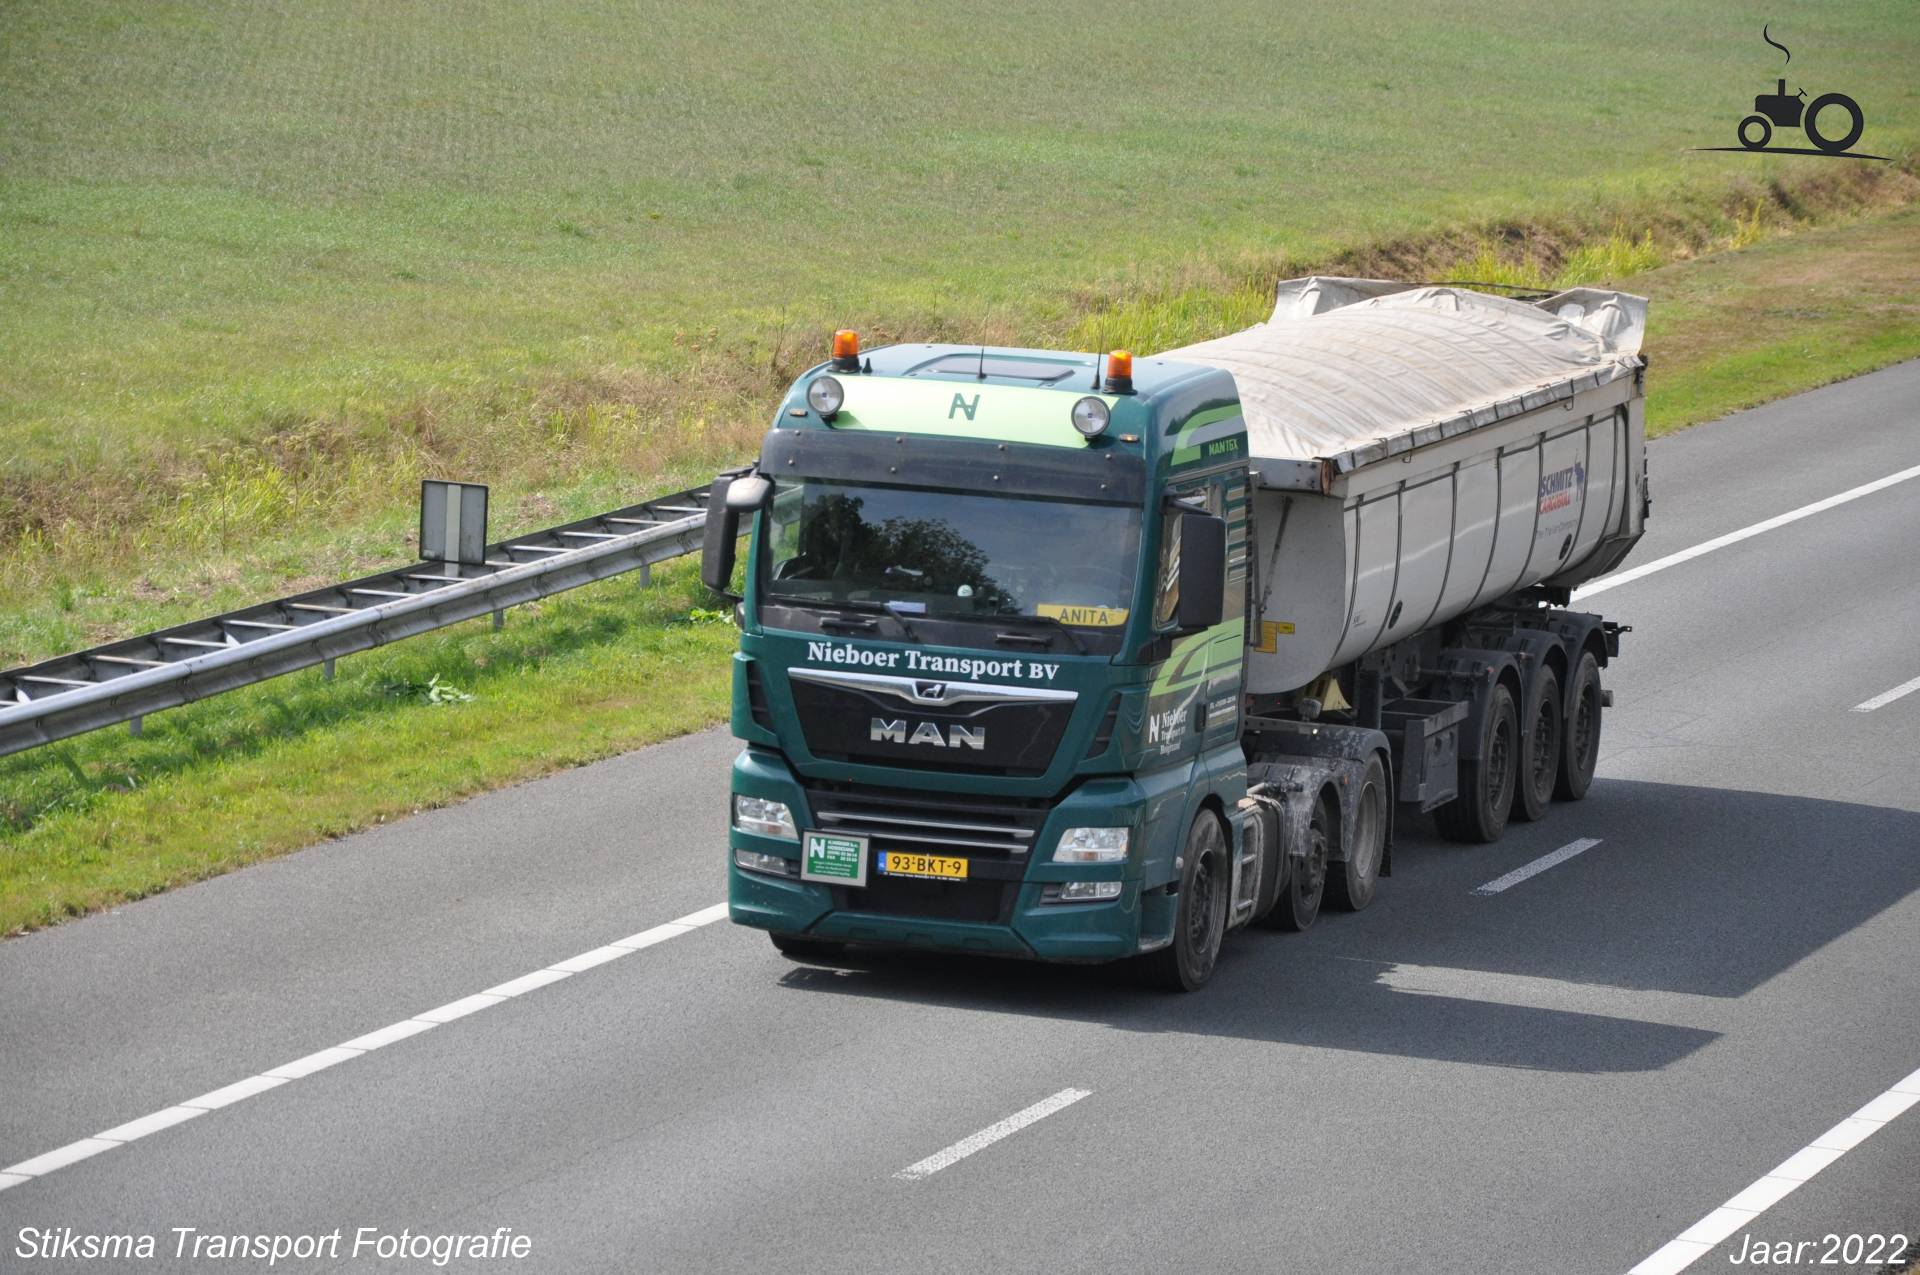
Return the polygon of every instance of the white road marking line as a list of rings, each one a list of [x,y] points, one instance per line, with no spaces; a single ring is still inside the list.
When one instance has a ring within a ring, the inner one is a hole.
[[[209,1111],[219,1109],[289,1082],[284,1078],[258,1074],[195,1098],[184,1100],[180,1105],[198,1108]]]
[[[1916,691],[1920,691],[1920,676],[1856,705],[1851,711],[1858,713],[1872,712]]]
[[[1091,1091],[1074,1088],[1067,1088],[1008,1117],[894,1174],[894,1178],[909,1181],[923,1179],[993,1144],[1030,1125],[1091,1095]]]
[[[491,1007],[509,998],[482,993],[477,993],[415,1015],[417,1019],[438,1025],[447,1023]]]
[[[9,1167],[5,1172],[10,1175],[38,1176],[123,1145],[119,1142],[96,1137],[82,1139]]]
[[[363,1052],[371,1051],[435,1028],[440,1024],[419,1019],[407,1019],[343,1043],[342,1047],[357,1049]]]
[[[1914,1071],[1689,1228],[1631,1269],[1628,1275],[1676,1275],[1805,1183],[1920,1101],[1920,1070]]]
[[[572,976],[576,973],[727,917],[727,904],[721,903],[536,971],[292,1061],[24,1161],[0,1169],[0,1192],[71,1164],[265,1092]],[[1074,1101],[1086,1094],[1069,1089]]]
[[[548,968],[533,972],[487,989],[484,994],[505,998],[517,996],[572,976],[572,971]]]
[[[288,1080],[300,1079],[337,1064],[360,1056],[364,1050],[342,1046],[337,1046],[314,1053],[274,1068],[262,1074]]]
[[[549,968],[569,973],[579,973],[595,967],[633,954],[634,949],[623,946],[610,944],[589,951],[563,961]]]
[[[1637,567],[1602,578],[1573,590],[1572,598],[1576,601],[1636,580],[1733,544],[1920,476],[1920,466],[1914,466],[1724,535]]]
[[[173,1106],[102,1132],[96,1136],[106,1141],[128,1142],[208,1113],[206,1109],[181,1106]]]
[[[1601,839],[1583,838],[1570,843],[1476,888],[1471,893],[1477,896],[1492,896],[1504,891],[1530,878],[1554,867],[1602,843]]]

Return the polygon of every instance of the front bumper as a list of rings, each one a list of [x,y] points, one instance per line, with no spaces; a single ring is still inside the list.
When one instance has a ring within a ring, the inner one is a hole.
[[[739,924],[820,939],[1064,961],[1099,962],[1130,956],[1142,949],[1142,938],[1167,932],[1172,916],[1160,917],[1169,896],[1141,891],[1139,846],[1126,864],[1062,865],[1048,861],[1061,828],[1078,824],[1124,824],[1136,817],[1139,796],[1130,781],[1112,780],[1084,786],[1047,811],[1023,864],[1003,860],[993,868],[1011,879],[978,882],[970,888],[1002,891],[993,921],[952,919],[915,914],[910,906],[881,908],[855,901],[881,894],[741,869],[732,862],[731,849],[745,849],[798,862],[798,843],[730,829],[728,874],[730,918]],[[733,792],[786,802],[801,829],[816,826],[807,793],[780,756],[760,750],[747,750],[735,761]],[[1082,880],[1120,880],[1121,893],[1115,900],[1086,903],[1046,903],[1041,898],[1048,884]],[[869,881],[878,868],[869,863]],[[937,847],[914,847],[941,854]]]

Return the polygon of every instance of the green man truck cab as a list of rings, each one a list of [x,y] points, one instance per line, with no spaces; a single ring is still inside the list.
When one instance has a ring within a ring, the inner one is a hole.
[[[702,578],[740,603],[731,728],[745,746],[733,765],[729,868],[730,915],[797,957],[868,943],[1081,962],[1133,958],[1154,983],[1193,990],[1210,977],[1224,935],[1255,920],[1304,929],[1326,901],[1363,908],[1389,865],[1394,805],[1449,809],[1463,840],[1498,837],[1510,808],[1528,817],[1516,790],[1590,773],[1600,705],[1597,668],[1618,647],[1615,631],[1527,596],[1391,643],[1398,615],[1359,616],[1371,638],[1317,636],[1315,609],[1273,575],[1326,536],[1357,554],[1332,611],[1374,606],[1379,587],[1362,542],[1385,524],[1361,507],[1385,497],[1343,493],[1337,463],[1272,465],[1252,446],[1241,381],[1224,358],[1133,358],[1025,349],[900,344],[863,353],[843,331],[830,359],[795,380],[752,467],[717,479],[709,506]],[[1569,755],[1568,707],[1582,713],[1584,757]],[[1618,556],[1618,537],[1593,536],[1581,557]],[[741,595],[731,594],[741,534],[749,537]],[[1249,664],[1298,684],[1262,691]],[[1299,570],[1303,586],[1328,592],[1323,571]],[[1276,666],[1288,637],[1326,646],[1291,652]]]

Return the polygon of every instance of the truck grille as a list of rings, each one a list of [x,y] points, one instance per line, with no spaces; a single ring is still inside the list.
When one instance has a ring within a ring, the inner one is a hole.
[[[848,785],[823,785],[807,789],[815,824],[823,830],[868,836],[875,850],[898,850],[932,854],[949,853],[972,859],[1012,859],[1028,854],[1046,813],[1046,801],[999,798],[983,799],[964,796]]]

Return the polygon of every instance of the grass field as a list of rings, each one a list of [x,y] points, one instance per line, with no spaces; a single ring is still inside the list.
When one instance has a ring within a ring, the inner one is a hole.
[[[300,518],[364,525],[404,504],[422,467],[449,465],[517,492],[645,486],[665,470],[732,455],[757,429],[740,408],[816,354],[821,333],[845,322],[875,333],[1069,335],[1119,300],[1188,286],[1221,291],[1294,263],[1474,222],[1607,230],[1612,219],[1693,224],[1722,218],[1735,188],[1825,178],[1833,162],[1690,153],[1725,142],[1780,58],[1719,3],[1647,2],[1610,7],[1605,21],[1570,22],[1564,5],[1347,0],[1273,10],[1249,0],[1188,10],[1073,0],[1016,20],[907,4],[727,5],[151,2],[0,6],[0,314],[4,583],[118,578],[171,547],[221,559]],[[1865,146],[1904,158],[1913,144],[1919,35],[1903,0],[1821,6],[1784,34],[1814,92],[1842,83],[1870,112]]]
[[[843,323],[869,335],[1153,349],[1228,329],[1264,314],[1271,279],[1308,268],[1549,283],[1630,279],[1656,296],[1651,413],[1661,429],[1919,352],[1915,146],[1919,33],[1901,0],[1826,5],[1776,27],[1811,95],[1840,87],[1862,102],[1878,164],[1714,154],[1779,65],[1748,20],[1706,0],[1612,6],[1603,21],[1570,21],[1565,6],[1360,0],[1274,9],[1247,0],[1185,12],[1074,0],[1018,17],[899,4],[705,7],[417,3],[281,5],[72,1],[0,8],[0,664],[17,662],[384,565],[406,555],[420,476],[490,482],[501,532],[559,521],[689,482],[752,451],[774,391]],[[720,713],[728,629],[685,621],[704,598],[684,573],[647,595],[614,583],[516,614],[505,635],[462,629],[348,662],[334,684],[309,674],[153,719],[139,742],[114,731],[0,764],[0,933],[159,888],[403,811],[682,730]],[[474,700],[430,704],[420,691],[436,675]]]

